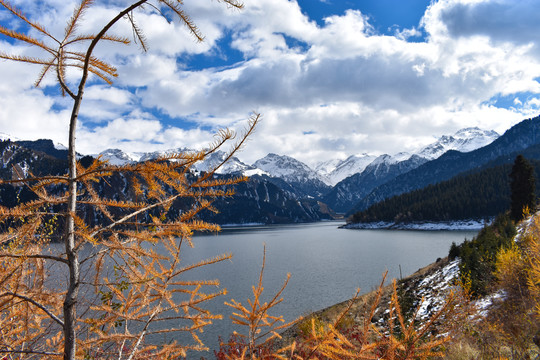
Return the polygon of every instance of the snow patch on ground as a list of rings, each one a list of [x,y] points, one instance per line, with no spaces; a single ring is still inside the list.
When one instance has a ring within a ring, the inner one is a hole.
[[[529,230],[532,224],[535,220],[537,218],[540,216],[540,211],[533,214],[535,215],[530,216],[521,222],[519,226],[517,228],[517,233],[514,239],[515,242],[519,242],[523,236],[525,236]]]
[[[444,304],[449,291],[455,288],[460,272],[459,268],[460,262],[458,258],[432,274],[425,277],[418,285],[418,290],[417,295],[422,297],[417,315],[417,319],[422,320],[428,320],[434,314],[441,309]],[[500,291],[477,300],[472,303],[474,311],[470,318],[478,319],[486,317],[492,306],[506,297],[505,291]]]
[[[506,298],[506,293],[502,290],[500,291],[489,295],[481,299],[475,301],[473,305],[477,311],[475,317],[481,316],[482,318],[486,317],[489,312],[489,309],[497,302]]]
[[[356,223],[343,225],[343,228],[350,229],[388,229],[411,230],[428,230],[432,231],[439,230],[480,230],[487,224],[485,221],[475,220],[461,220],[457,221],[437,222],[414,222],[406,223],[384,222]]]
[[[417,295],[422,297],[417,316],[418,319],[425,320],[431,317],[435,313],[441,309],[445,302],[446,297],[448,293],[455,285],[454,285],[459,275],[459,260],[454,260],[447,265],[436,271],[422,280],[418,286],[419,290]]]

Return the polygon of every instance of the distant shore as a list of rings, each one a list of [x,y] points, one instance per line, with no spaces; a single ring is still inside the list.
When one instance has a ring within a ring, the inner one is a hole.
[[[428,231],[447,230],[481,230],[485,225],[490,223],[492,221],[478,220],[459,220],[457,221],[431,222],[430,221],[422,222],[405,222],[401,223],[393,222],[382,222],[352,223],[341,226],[344,229],[379,229],[412,230],[424,230]]]

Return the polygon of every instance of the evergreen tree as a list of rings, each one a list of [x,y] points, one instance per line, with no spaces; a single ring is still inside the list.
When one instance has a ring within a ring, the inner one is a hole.
[[[516,222],[522,219],[524,215],[524,210],[528,209],[531,210],[535,208],[536,203],[535,186],[534,169],[526,159],[522,155],[518,155],[516,158],[510,174],[511,182],[510,186],[511,188],[511,216]]]

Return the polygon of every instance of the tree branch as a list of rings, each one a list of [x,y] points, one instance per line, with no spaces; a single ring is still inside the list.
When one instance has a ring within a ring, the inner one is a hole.
[[[132,350],[127,360],[132,360],[135,353],[140,345],[140,344],[147,332],[150,324],[159,311],[159,305],[153,312],[150,316],[145,325],[143,330],[140,334],[135,345],[134,345]]]
[[[40,351],[24,350],[0,350],[0,353],[17,354],[34,354],[52,356],[61,356],[62,354],[60,353],[56,353]]]
[[[68,263],[67,259],[66,259],[52,255],[44,255],[40,254],[32,255],[18,255],[4,254],[0,254],[0,258],[6,258],[4,257],[11,258],[30,258],[39,259],[52,260],[63,263],[68,264]]]
[[[34,305],[44,311],[46,314],[63,327],[64,326],[64,322],[55,315],[48,310],[45,306],[28,297],[8,291],[7,291],[0,295],[0,297],[11,296],[19,298],[28,302]]]

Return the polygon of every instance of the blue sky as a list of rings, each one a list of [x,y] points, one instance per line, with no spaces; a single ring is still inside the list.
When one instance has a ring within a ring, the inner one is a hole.
[[[342,15],[346,10],[351,9],[359,10],[370,18],[370,23],[378,33],[392,35],[395,26],[402,28],[410,28],[418,25],[427,7],[430,3],[430,0],[344,0],[329,0],[325,1],[315,0],[300,0],[298,3],[305,14],[322,26],[324,25],[324,18],[333,15]]]
[[[242,129],[252,110],[262,113],[263,120],[252,139],[239,157],[249,164],[271,152],[292,156],[309,164],[363,153],[378,154],[415,150],[434,141],[436,137],[474,126],[502,133],[518,121],[540,114],[540,0],[370,0],[246,0],[242,11],[228,9],[223,3],[211,0],[185,0],[184,8],[205,36],[205,42],[197,43],[179,22],[168,22],[151,7],[134,13],[135,19],[147,38],[150,49],[145,53],[135,44],[123,47],[102,44],[95,53],[118,68],[119,77],[111,87],[93,78],[88,85],[82,107],[78,135],[78,148],[81,153],[98,153],[108,148],[120,148],[129,152],[161,150],[180,147],[201,148],[213,140],[213,134],[220,128]],[[53,77],[48,77],[39,89],[32,86],[40,71],[39,67],[1,60],[0,65],[0,132],[22,139],[48,138],[67,144],[67,126],[71,104],[69,99],[60,96]],[[77,1],[72,0],[10,0],[14,4],[59,36]],[[97,0],[78,29],[82,32],[97,31],[120,7],[130,2],[122,0]],[[38,50],[0,38],[0,52],[42,57]],[[0,24],[24,29],[5,11],[0,11]],[[116,34],[132,37],[128,22],[123,22],[113,29]],[[70,84],[76,84],[79,73],[68,72]]]

